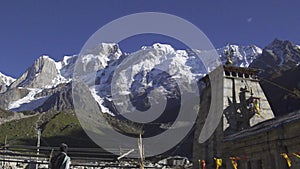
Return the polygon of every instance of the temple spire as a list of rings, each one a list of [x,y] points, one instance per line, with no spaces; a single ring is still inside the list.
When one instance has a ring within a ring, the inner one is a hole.
[[[232,62],[230,54],[230,50],[228,49],[230,49],[230,45],[228,44],[227,46],[227,50],[225,52],[227,57],[227,61],[226,61],[225,65],[228,66],[232,65],[233,62]]]

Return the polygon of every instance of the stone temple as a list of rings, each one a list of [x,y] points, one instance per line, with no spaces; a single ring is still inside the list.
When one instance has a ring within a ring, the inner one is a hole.
[[[234,168],[232,162],[235,161],[238,169],[277,169],[300,168],[300,159],[295,155],[299,155],[300,149],[300,112],[286,112],[286,115],[278,117],[274,116],[268,101],[259,83],[258,74],[260,70],[249,68],[233,67],[228,53],[227,63],[223,66],[223,81],[219,83],[223,86],[223,101],[222,105],[223,110],[223,114],[221,119],[217,128],[207,141],[203,143],[199,143],[199,139],[200,133],[203,127],[210,108],[211,98],[211,91],[210,82],[207,77],[201,80],[206,85],[202,91],[199,116],[196,122],[193,147],[193,164],[194,168],[200,168],[204,160],[207,168],[216,168],[216,164],[215,159],[222,159],[222,165],[219,169],[230,169]],[[283,158],[284,152],[291,161],[291,167],[288,166],[287,159]]]

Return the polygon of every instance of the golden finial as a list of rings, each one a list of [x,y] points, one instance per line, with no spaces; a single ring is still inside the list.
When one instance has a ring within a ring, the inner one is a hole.
[[[231,59],[229,50],[230,49],[226,50],[227,60],[225,64],[226,65],[228,66],[232,64],[233,63]]]

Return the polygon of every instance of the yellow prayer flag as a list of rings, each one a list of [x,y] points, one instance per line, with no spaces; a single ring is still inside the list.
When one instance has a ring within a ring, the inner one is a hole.
[[[214,159],[216,163],[216,169],[219,169],[222,165],[222,159],[218,158],[214,158]]]
[[[294,155],[298,158],[300,158],[300,154],[299,156],[300,153],[293,153],[293,155]]]
[[[291,167],[292,165],[292,163],[290,159],[286,153],[283,153],[281,154],[286,161],[288,165],[288,167]]]
[[[260,110],[259,101],[258,100],[254,100],[254,106],[256,110],[258,115],[261,116]]]

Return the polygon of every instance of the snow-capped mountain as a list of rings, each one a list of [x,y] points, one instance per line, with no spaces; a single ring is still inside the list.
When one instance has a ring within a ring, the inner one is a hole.
[[[227,55],[226,52],[227,51],[231,52],[230,53],[231,59],[235,66],[243,67],[247,67],[256,59],[262,54],[262,49],[254,45],[246,46],[230,45],[228,45],[218,49],[217,50],[223,62],[223,64],[225,64]]]
[[[16,80],[16,79],[13,78],[9,76],[5,75],[0,72],[0,93],[2,93],[6,91],[8,86]]]
[[[289,41],[283,41],[276,39],[273,42],[263,49],[262,56],[261,58],[254,61],[251,65],[251,67],[255,67],[260,68],[265,70],[265,72],[263,73],[273,74],[277,72],[285,71],[300,65],[300,47],[294,44]]]
[[[157,43],[147,47],[142,47],[140,50],[130,54],[123,54],[117,43],[101,43],[93,49],[86,51],[80,55],[66,56],[60,61],[55,61],[48,56],[40,56],[34,63],[22,76],[11,83],[8,91],[3,94],[5,101],[0,102],[0,107],[16,111],[29,110],[47,111],[48,110],[59,110],[65,108],[72,108],[71,89],[71,80],[74,72],[74,68],[81,70],[85,75],[85,81],[89,81],[90,90],[92,95],[99,104],[103,112],[111,113],[111,94],[110,92],[113,74],[118,66],[124,59],[131,58],[139,58],[144,57],[144,60],[139,59],[133,62],[129,70],[122,76],[124,85],[132,87],[126,92],[133,92],[137,100],[142,99],[136,96],[141,95],[143,91],[148,91],[163,84],[166,76],[161,72],[151,69],[155,66],[164,69],[169,72],[172,77],[185,79],[188,81],[194,81],[200,78],[210,70],[205,70],[201,61],[196,55],[203,56],[207,62],[209,59],[209,51],[189,50],[176,50],[170,45]],[[226,62],[226,57],[225,50],[229,50],[231,54],[231,58],[235,65],[247,67],[251,62],[260,56],[262,50],[254,45],[248,46],[228,45],[216,50],[223,64]],[[163,92],[176,93],[176,88],[169,88],[165,84]],[[57,103],[52,108],[49,100],[56,101],[65,106],[61,106]],[[59,99],[63,96],[66,99]],[[174,85],[170,83],[170,86]]]
[[[9,76],[5,75],[0,72],[0,82],[1,84],[5,84],[7,86],[11,85],[10,84],[16,80],[16,79],[13,78]]]
[[[258,68],[263,70],[260,75],[262,79],[261,84],[267,97],[271,104],[272,109],[275,115],[280,115],[295,111],[300,109],[300,78],[299,74],[300,70],[300,47],[287,40],[283,41],[276,39],[265,48],[264,48],[262,53],[260,57],[253,62],[249,67]],[[276,95],[273,94],[276,93]]]
[[[65,83],[69,80],[64,77],[63,77],[60,71],[62,68],[61,62],[56,62],[48,56],[40,56],[34,63],[30,68],[28,68],[26,72],[19,78],[13,83],[11,84],[11,88],[19,87],[28,88],[50,88],[57,85],[61,83]]]
[[[169,45],[156,43],[149,47],[144,47],[140,50],[124,57],[109,63],[107,67],[98,71],[95,86],[92,87],[92,93],[98,103],[100,104],[102,112],[110,113],[112,111],[106,108],[109,107],[113,107],[111,100],[114,100],[114,105],[118,104],[117,101],[118,99],[122,105],[122,111],[126,113],[132,112],[132,110],[129,106],[129,103],[125,103],[126,98],[131,92],[132,96],[132,100],[137,109],[145,109],[149,104],[139,100],[145,100],[145,98],[150,91],[154,89],[160,88],[159,90],[170,97],[176,95],[177,90],[175,80],[184,79],[189,83],[192,81],[196,81],[206,73],[205,69],[202,66],[200,59],[192,53],[182,50],[176,50]],[[118,71],[117,66],[123,61],[130,64],[126,70]],[[117,100],[111,97],[111,88],[115,89],[116,93],[115,93]],[[160,95],[154,95],[148,99],[159,100]],[[121,78],[114,81],[112,81],[114,73]],[[116,88],[111,87],[113,83]],[[181,85],[185,87],[189,85]],[[166,72],[170,73],[168,76]],[[183,90],[190,90],[187,88]]]

